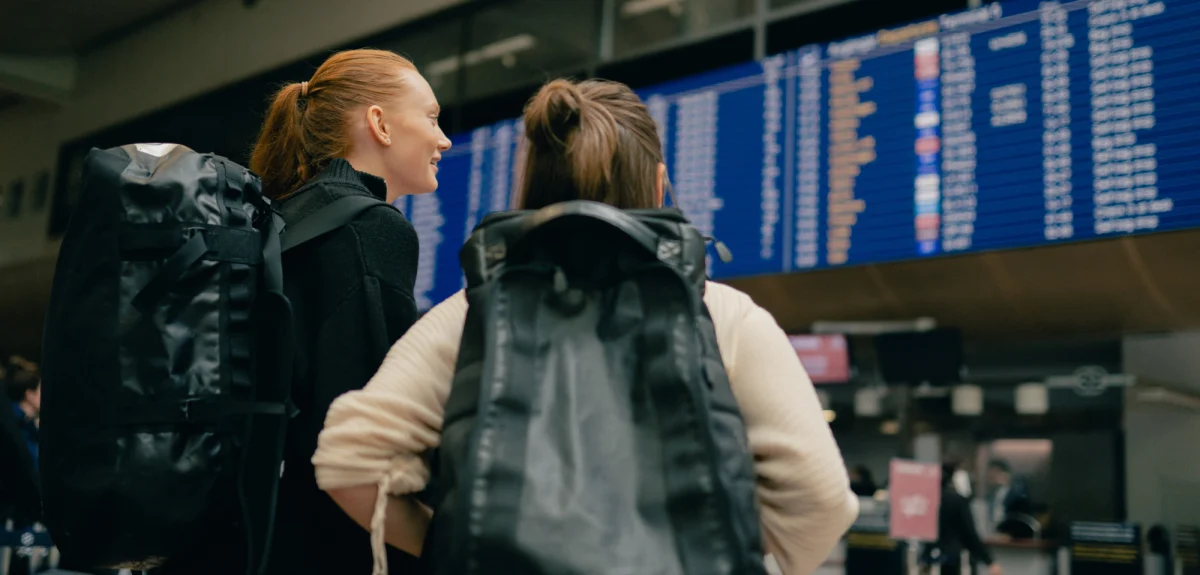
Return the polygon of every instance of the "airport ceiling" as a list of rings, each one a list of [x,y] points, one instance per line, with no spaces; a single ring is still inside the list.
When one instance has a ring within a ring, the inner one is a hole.
[[[28,56],[47,56],[85,53],[101,45],[173,12],[195,3],[200,0],[0,0],[0,54]]]

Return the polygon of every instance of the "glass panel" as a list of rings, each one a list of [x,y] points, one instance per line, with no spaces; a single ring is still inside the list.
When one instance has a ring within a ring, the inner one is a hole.
[[[463,25],[461,18],[437,23],[419,31],[407,32],[393,40],[382,43],[381,48],[394,51],[412,60],[432,87],[441,105],[445,107],[458,101],[459,93],[459,79],[456,63],[462,49]]]
[[[613,57],[619,57],[674,39],[696,36],[714,28],[754,16],[755,0],[618,0],[612,4],[616,12],[613,16],[614,29],[613,44]]]
[[[48,170],[42,170],[37,176],[32,198],[32,209],[39,212],[45,208],[49,194],[50,177]]]
[[[469,50],[465,55],[467,99],[471,99],[540,83],[558,74],[576,74],[585,70],[596,57],[598,50],[599,18],[599,0],[514,0],[497,7],[481,10],[472,17]]]
[[[10,183],[5,209],[6,208],[8,219],[16,219],[20,216],[24,195],[24,179],[17,179]]]
[[[770,8],[773,9],[781,8],[799,5],[813,2],[815,0],[770,0]]]

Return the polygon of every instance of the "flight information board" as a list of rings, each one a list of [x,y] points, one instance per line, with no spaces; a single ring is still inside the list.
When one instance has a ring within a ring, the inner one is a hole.
[[[1045,244],[1200,226],[1200,140],[1194,134],[1200,119],[1200,66],[1193,43],[1200,38],[1200,0],[1009,0],[836,42],[812,46],[639,91],[658,124],[677,203],[699,229],[724,241],[735,255],[732,263],[709,262],[714,278],[787,272]],[[474,225],[488,212],[513,207],[522,124],[513,119],[457,136],[441,163],[439,190],[434,194],[401,199],[399,205],[416,225],[422,242],[418,298],[425,308],[463,286],[456,253]]]

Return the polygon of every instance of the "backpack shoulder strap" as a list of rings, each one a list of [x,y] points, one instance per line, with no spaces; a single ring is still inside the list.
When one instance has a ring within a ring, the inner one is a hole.
[[[391,206],[386,202],[370,196],[345,196],[334,201],[298,222],[293,226],[288,227],[280,234],[281,250],[285,252],[300,245],[325,234],[340,228],[354,220],[358,215],[368,209],[379,206]]]
[[[287,226],[277,211],[270,214],[263,250],[265,289],[263,314],[269,318],[267,325],[275,326],[278,336],[271,354],[276,360],[275,379],[263,384],[259,392],[265,401],[274,401],[285,406],[286,412],[274,429],[264,429],[256,436],[252,435],[247,444],[247,461],[258,472],[246,474],[243,496],[247,515],[244,520],[249,527],[249,575],[261,575],[267,573],[273,543],[281,464],[284,459],[288,421],[297,413],[291,397],[291,386],[296,352],[292,308],[283,290],[282,253],[352,222],[359,214],[373,207],[391,205],[376,198],[363,196],[346,196],[333,202],[291,226]]]

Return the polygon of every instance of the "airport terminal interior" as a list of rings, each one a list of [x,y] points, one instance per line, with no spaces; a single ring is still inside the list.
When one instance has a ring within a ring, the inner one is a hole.
[[[442,105],[439,124],[453,145],[440,156],[437,192],[401,197],[394,203],[413,224],[420,243],[414,298],[422,313],[464,287],[459,250],[485,215],[515,208],[527,101],[550,78],[601,78],[626,83],[643,99],[657,125],[675,204],[702,233],[726,245],[733,258],[708,257],[708,276],[748,293],[785,331],[811,380],[859,501],[859,516],[817,572],[823,575],[919,573],[930,541],[912,516],[935,517],[915,476],[954,462],[953,489],[966,499],[976,530],[1005,574],[1200,574],[1200,206],[1200,0],[75,0],[10,2],[0,8],[0,354],[38,365],[60,247],[72,218],[90,209],[81,192],[88,151],[136,143],[174,143],[247,165],[271,96],[284,84],[306,80],[333,51],[367,47],[394,51],[412,60]],[[9,522],[0,569],[29,559],[47,569],[57,554],[23,542]]]

